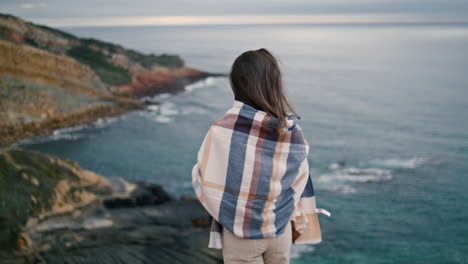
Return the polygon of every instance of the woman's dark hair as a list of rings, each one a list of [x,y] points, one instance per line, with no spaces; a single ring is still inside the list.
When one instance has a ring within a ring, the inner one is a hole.
[[[277,128],[278,133],[281,133],[283,128],[287,126],[286,119],[288,115],[288,111],[293,113],[299,120],[300,117],[294,110],[286,98],[282,77],[278,62],[270,52],[263,48],[262,49],[246,51],[236,58],[232,66],[230,74],[230,81],[231,87],[234,93],[235,99],[272,115],[278,118],[280,122]]]

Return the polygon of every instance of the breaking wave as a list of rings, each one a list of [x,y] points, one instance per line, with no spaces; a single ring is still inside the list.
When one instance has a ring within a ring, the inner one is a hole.
[[[168,123],[173,122],[176,116],[186,115],[199,114],[204,114],[209,111],[201,106],[193,105],[177,105],[169,101],[163,102],[158,105],[151,105],[146,108],[147,112],[151,112],[151,118],[155,121],[159,123]]]
[[[94,136],[85,130],[92,129],[100,129],[106,127],[111,124],[117,121],[125,118],[125,115],[116,117],[112,117],[100,118],[93,122],[89,124],[78,125],[69,127],[61,128],[54,130],[50,135],[43,137],[33,137],[25,138],[13,145],[25,145],[46,142],[50,141],[67,140],[71,141],[87,138]]]
[[[217,80],[224,79],[226,78],[224,77],[208,77],[193,83],[185,86],[185,90],[188,91],[192,91],[192,90],[201,88],[211,86],[215,84]]]
[[[291,248],[291,256],[290,254],[291,259],[298,259],[305,253],[314,252],[315,250],[314,246],[305,244],[293,244]]]
[[[345,161],[340,161],[332,163],[323,171],[320,174],[317,180],[321,187],[331,191],[348,194],[357,192],[357,187],[361,184],[382,182],[392,180],[394,176],[392,173],[397,169],[415,169],[428,161],[428,158],[424,157],[415,157],[408,159],[400,159],[396,158],[376,160],[372,160],[369,162],[361,162],[358,167],[347,166]]]
[[[372,164],[376,166],[379,166],[389,168],[404,168],[411,169],[416,168],[425,163],[429,160],[425,157],[412,157],[414,158],[406,159],[392,159],[374,160],[369,163]]]
[[[320,183],[344,183],[342,184],[357,182],[362,183],[366,183],[383,181],[392,179],[392,175],[390,170],[385,169],[369,168],[361,169],[352,167],[348,168],[333,170],[323,174],[319,178]]]

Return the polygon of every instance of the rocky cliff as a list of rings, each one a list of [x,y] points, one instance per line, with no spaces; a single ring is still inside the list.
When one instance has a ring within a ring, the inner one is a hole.
[[[186,67],[184,61],[176,55],[157,55],[151,54],[147,55],[113,44],[94,39],[83,39],[58,30],[24,21],[13,16],[0,14],[0,145],[7,145],[24,137],[48,134],[54,129],[93,121],[100,117],[120,114],[124,112],[142,107],[137,98],[143,96],[148,96],[163,92],[174,92],[183,91],[186,84],[215,74],[208,73]]]
[[[167,194],[160,185],[137,182],[129,182],[117,177],[105,178],[82,168],[75,162],[57,157],[14,148],[0,150],[0,263],[222,263],[220,251],[207,249],[210,219],[208,214],[197,200],[192,198],[177,199]]]

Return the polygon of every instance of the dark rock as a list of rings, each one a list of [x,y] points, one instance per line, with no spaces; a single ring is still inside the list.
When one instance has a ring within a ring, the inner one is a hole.
[[[111,199],[107,199],[103,200],[103,205],[107,208],[111,209],[114,208],[129,207],[133,207],[136,205],[134,200],[131,198],[109,198]]]
[[[38,245],[48,245],[46,250],[40,251],[38,255],[45,263],[192,263],[222,263],[221,251],[208,248],[209,228],[193,228],[193,222],[204,222],[209,221],[209,216],[200,203],[194,200],[171,200],[162,204],[142,207],[124,208],[109,210],[97,211],[81,219],[57,220],[50,220],[49,226],[54,227],[53,221],[59,221],[62,225],[65,223],[66,228],[42,230],[32,237]],[[98,223],[103,220],[113,221],[111,225],[90,227],[84,224],[88,219],[94,219]]]
[[[160,185],[148,183],[140,182],[133,182],[137,185],[136,189],[131,192],[124,197],[121,196],[121,195],[113,197],[113,196],[108,197],[103,200],[103,204],[106,208],[113,209],[111,208],[131,207],[153,205],[160,204],[167,201],[171,200],[170,196]]]
[[[207,219],[211,217],[202,206],[199,201],[195,200],[173,200],[157,206],[145,207],[143,211],[146,216],[151,218],[153,222],[162,225],[174,226],[179,227],[184,227],[188,228],[193,226],[192,219]]]
[[[3,192],[0,198],[0,263],[156,263],[222,263],[221,251],[208,249],[209,229],[204,228],[211,218],[197,199],[177,200],[170,196],[160,185],[141,182],[130,183],[120,178],[104,178],[89,171],[80,169],[77,163],[42,154],[17,149],[0,151],[0,170]],[[77,205],[71,199],[77,195],[75,189],[83,197]],[[110,196],[101,196],[91,190],[103,193],[113,192]],[[71,210],[63,211],[61,206],[65,206]],[[56,196],[56,190],[61,190],[61,194]],[[24,168],[28,168],[26,174]]]
[[[162,104],[160,102],[145,98],[146,99],[141,100],[141,102],[145,105],[158,105]]]

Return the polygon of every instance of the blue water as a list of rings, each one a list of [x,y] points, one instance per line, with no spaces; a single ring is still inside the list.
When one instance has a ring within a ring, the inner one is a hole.
[[[318,206],[332,212],[331,218],[320,215],[324,242],[315,245],[295,246],[293,263],[468,263],[468,57],[468,25],[386,26],[361,25],[349,26],[277,25],[245,26],[191,26],[100,28],[69,28],[65,30],[83,37],[96,37],[144,52],[181,54],[189,66],[209,71],[227,72],[236,56],[247,49],[268,48],[280,59],[288,94],[293,105],[302,117],[300,123],[311,146],[309,160]],[[132,112],[118,118],[100,120],[92,125],[56,131],[53,136],[24,143],[24,147],[73,159],[86,168],[107,176],[117,176],[160,183],[175,195],[193,194],[190,182],[196,152],[210,124],[232,106],[233,96],[226,78],[210,78],[189,87],[189,91],[174,96],[165,94],[156,98],[164,102],[159,113],[153,109]]]

